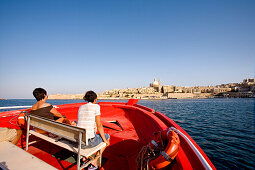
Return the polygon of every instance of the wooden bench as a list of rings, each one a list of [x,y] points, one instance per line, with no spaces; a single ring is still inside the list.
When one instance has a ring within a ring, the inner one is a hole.
[[[99,166],[101,166],[102,157],[102,153],[101,151],[105,146],[106,148],[106,143],[102,142],[98,145],[94,147],[91,147],[87,146],[88,144],[88,140],[86,136],[86,130],[78,127],[60,123],[46,118],[34,115],[29,114],[28,116],[27,114],[27,129],[30,129],[30,126],[33,126],[35,128],[41,129],[52,134],[57,135],[57,137],[49,137],[48,135],[42,134],[39,133],[33,130],[27,130],[26,139],[26,151],[28,150],[29,140],[29,136],[32,135],[47,141],[61,147],[66,149],[77,154],[77,170],[82,169],[88,166],[92,161],[94,159],[99,157]],[[90,159],[84,164],[85,165],[80,166],[80,162],[81,156],[83,156]],[[97,152],[99,151],[99,154],[94,158],[93,159],[92,155]],[[66,140],[58,140],[61,138],[68,139]],[[82,145],[85,145],[84,149],[81,148]],[[72,141],[73,142],[68,142],[68,141]],[[77,145],[78,142],[78,147]]]

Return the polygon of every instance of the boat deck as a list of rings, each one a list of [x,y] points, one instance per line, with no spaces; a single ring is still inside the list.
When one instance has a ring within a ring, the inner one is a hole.
[[[13,144],[9,142],[1,142],[0,145],[0,169],[7,170],[7,169],[16,170],[24,169],[29,170],[35,170],[33,169],[40,170],[46,170],[44,169],[51,170],[55,170],[57,169],[34,156],[25,151]]]

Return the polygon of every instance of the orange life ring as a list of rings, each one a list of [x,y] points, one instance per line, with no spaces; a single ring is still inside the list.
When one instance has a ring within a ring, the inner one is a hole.
[[[150,146],[153,148],[157,148],[161,146],[162,146],[163,142],[165,141],[169,142],[168,143],[164,150],[163,149],[160,151],[160,155],[155,159],[154,159],[149,162],[149,166],[153,169],[160,169],[165,167],[168,166],[177,155],[178,154],[180,141],[178,135],[173,130],[169,129],[164,131],[163,131],[155,135],[154,139],[151,141]]]
[[[17,123],[20,127],[25,128],[26,126],[25,113],[27,112],[21,112],[19,116],[18,115]]]

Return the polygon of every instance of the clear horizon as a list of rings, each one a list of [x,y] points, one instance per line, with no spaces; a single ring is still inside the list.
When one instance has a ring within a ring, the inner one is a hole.
[[[255,1],[251,0],[216,1],[168,1],[164,0],[160,1],[143,0],[133,1],[69,1],[33,0],[23,1],[14,0],[12,1],[0,1],[0,98],[17,98],[33,98],[32,91],[37,87],[45,88],[49,94],[80,94],[92,89],[101,94],[104,90],[143,87],[147,87],[156,78],[160,78],[163,85],[190,86],[203,86],[242,82],[244,78],[255,78],[255,24],[254,20],[255,14]]]

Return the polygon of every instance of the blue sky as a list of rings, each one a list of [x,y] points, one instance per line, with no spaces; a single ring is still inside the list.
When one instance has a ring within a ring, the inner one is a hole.
[[[33,98],[32,92],[35,87],[44,87],[49,94],[58,93],[83,93],[90,89],[99,92],[115,88],[122,88],[147,87],[155,77],[160,79],[164,85],[194,86],[198,85],[203,86],[234,82],[240,82],[244,79],[254,77],[255,69],[255,0],[217,0],[183,1],[157,0],[105,1],[101,0],[93,1],[77,0],[71,1],[57,0],[17,1],[0,0],[0,98]]]

